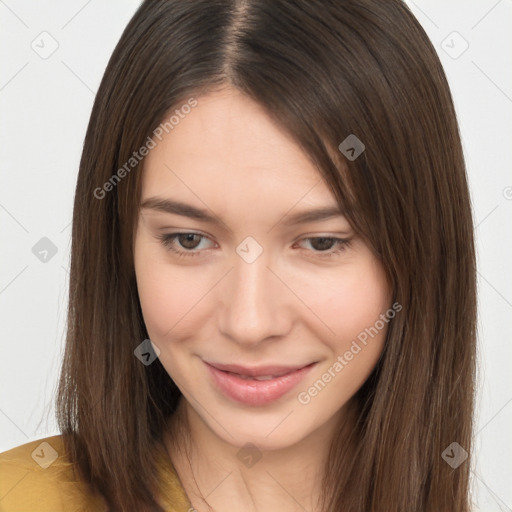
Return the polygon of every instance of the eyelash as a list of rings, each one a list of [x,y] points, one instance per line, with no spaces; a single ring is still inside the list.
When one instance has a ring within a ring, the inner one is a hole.
[[[178,232],[180,233],[164,234],[158,235],[157,237],[165,248],[182,258],[187,258],[201,256],[202,251],[197,249],[183,250],[176,249],[174,242],[179,236],[186,235],[196,235],[202,238],[209,238],[199,233],[191,232]],[[335,250],[328,250],[331,252],[323,251],[311,251],[317,256],[321,258],[329,258],[342,252],[348,247],[350,247],[351,239],[346,239],[337,237],[323,236],[319,236],[315,237],[308,237],[301,240],[312,240],[325,239],[334,241],[338,248]]]

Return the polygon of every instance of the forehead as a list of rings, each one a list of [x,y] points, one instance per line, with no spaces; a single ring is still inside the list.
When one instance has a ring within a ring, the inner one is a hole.
[[[253,202],[254,208],[263,203],[267,209],[273,197],[279,204],[298,200],[313,204],[335,204],[332,196],[318,170],[287,132],[277,125],[260,105],[234,89],[226,89],[196,98],[197,105],[186,113],[174,118],[176,122],[163,133],[161,142],[155,139],[156,147],[150,151],[144,162],[143,197],[166,194],[182,194],[208,197],[221,195],[221,199],[227,200],[236,195]]]

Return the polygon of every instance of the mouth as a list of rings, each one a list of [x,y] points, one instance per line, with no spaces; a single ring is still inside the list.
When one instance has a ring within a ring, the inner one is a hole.
[[[317,363],[313,363],[292,366],[270,365],[255,367],[246,367],[235,365],[205,362],[215,387],[226,397],[239,403],[252,406],[260,406],[269,404],[276,401],[288,393],[300,383]]]

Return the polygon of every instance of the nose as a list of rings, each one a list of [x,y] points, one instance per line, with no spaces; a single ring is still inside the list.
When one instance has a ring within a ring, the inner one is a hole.
[[[236,254],[234,258],[234,268],[228,275],[219,291],[221,295],[221,310],[219,316],[219,328],[222,334],[238,343],[248,346],[256,346],[267,340],[286,335],[291,329],[293,321],[292,314],[292,303],[289,290],[285,286],[268,267],[269,262],[265,252],[255,261],[250,264]]]

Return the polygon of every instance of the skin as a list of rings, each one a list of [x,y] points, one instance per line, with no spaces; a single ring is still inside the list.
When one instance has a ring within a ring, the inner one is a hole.
[[[139,295],[148,335],[160,351],[159,360],[184,394],[178,412],[170,419],[169,428],[186,418],[190,434],[189,459],[166,436],[169,453],[193,506],[200,512],[207,510],[281,511],[318,510],[317,500],[321,494],[320,480],[329,445],[339,423],[349,420],[353,396],[371,373],[383,349],[387,325],[305,405],[297,397],[325,373],[349,349],[353,340],[391,306],[390,289],[380,262],[343,216],[288,226],[287,217],[300,211],[338,205],[314,165],[287,133],[273,121],[258,104],[234,89],[226,88],[198,98],[198,105],[145,157],[141,204],[153,197],[177,200],[205,210],[223,220],[219,225],[150,208],[141,208],[135,239],[135,268]],[[277,401],[260,407],[240,404],[222,394],[212,382],[204,360],[248,366],[271,364],[303,365],[317,363],[305,380]],[[235,250],[250,235],[264,251],[250,264]],[[195,231],[205,237],[175,238],[171,243],[177,250],[197,253],[180,257],[163,244],[160,235]],[[247,442],[256,446],[261,459],[249,468],[237,454]],[[350,245],[322,242],[312,237],[350,238]]]

